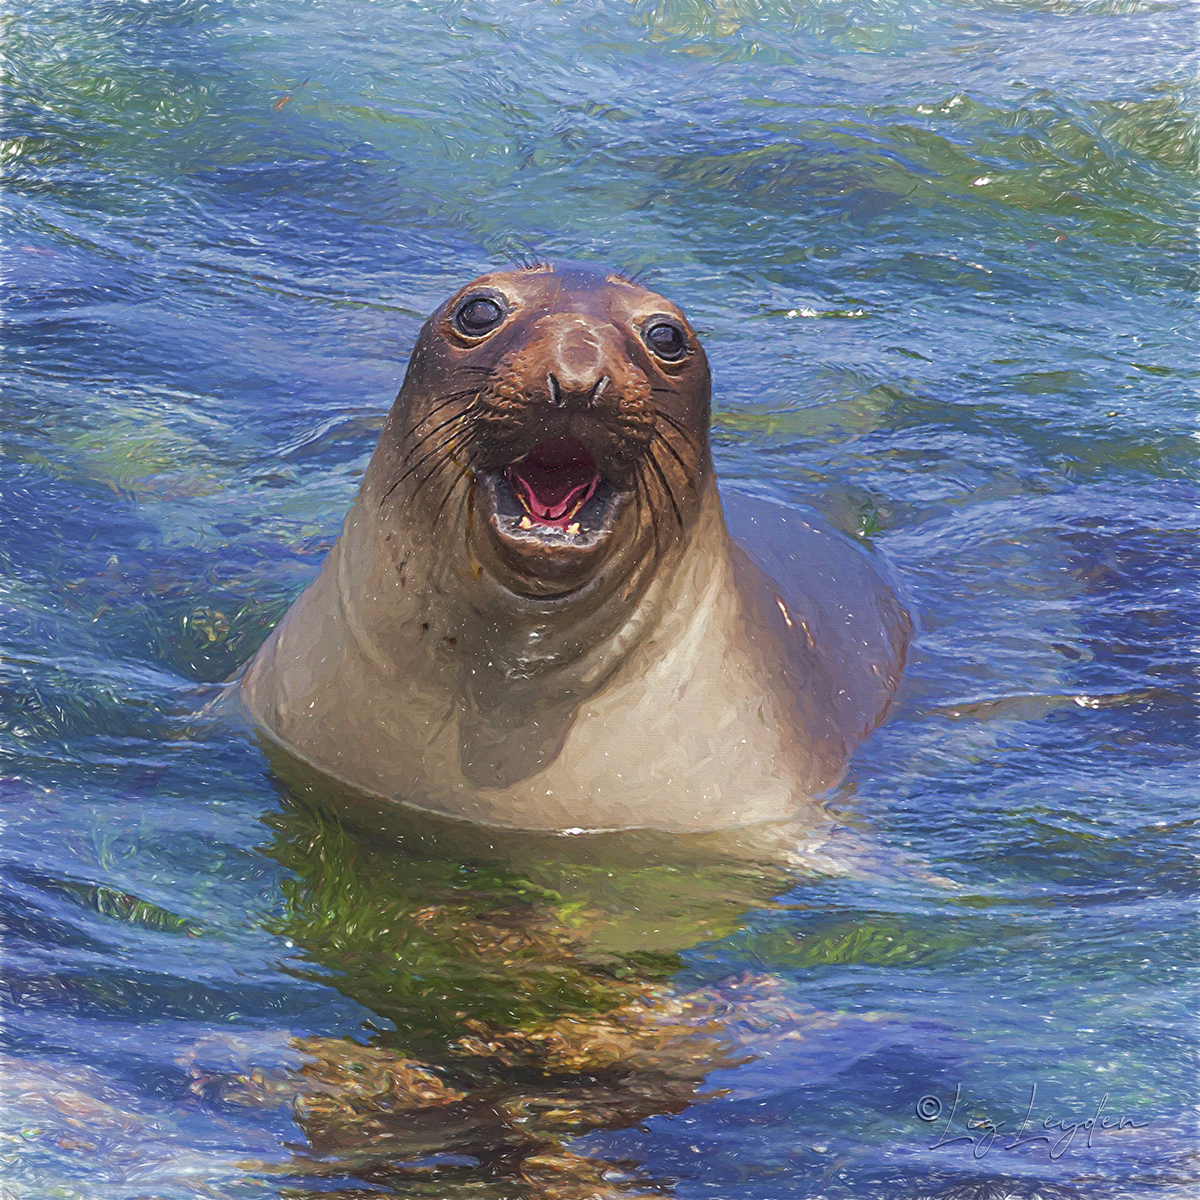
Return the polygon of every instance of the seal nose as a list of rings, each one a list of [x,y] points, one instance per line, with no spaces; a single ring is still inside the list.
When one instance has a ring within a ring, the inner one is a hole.
[[[573,321],[553,330],[548,345],[550,364],[547,381],[551,402],[557,407],[591,407],[611,381],[605,370],[606,353],[602,338],[584,321]]]
[[[582,394],[582,387],[577,388],[572,392],[564,388],[554,373],[550,372],[547,377],[548,387],[552,402],[558,407],[567,408],[569,394]],[[586,406],[591,407],[596,401],[611,381],[607,375],[602,375],[589,390],[586,399]]]

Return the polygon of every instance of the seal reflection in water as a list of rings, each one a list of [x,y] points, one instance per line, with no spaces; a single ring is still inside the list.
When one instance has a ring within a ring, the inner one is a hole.
[[[358,497],[319,577],[295,603],[244,673],[240,694],[254,722],[288,756],[354,789],[355,823],[386,830],[403,805],[492,827],[571,832],[635,829],[687,832],[784,822],[802,830],[821,818],[814,799],[839,779],[851,748],[880,720],[897,685],[909,629],[907,617],[866,553],[835,532],[782,507],[729,493],[721,505],[709,450],[710,374],[704,351],[683,313],[671,302],[617,275],[572,264],[490,273],[461,289],[425,323]]]
[[[730,1016],[802,1035],[814,1014],[793,1018],[767,980],[734,979],[713,988],[684,993],[669,982],[684,964],[678,950],[733,934],[748,907],[761,906],[788,883],[783,871],[707,855],[685,835],[666,862],[623,834],[568,838],[499,832],[473,846],[458,839],[450,823],[419,819],[399,839],[364,841],[317,811],[326,800],[309,780],[300,803],[269,819],[277,834],[269,852],[293,872],[276,929],[316,967],[291,966],[292,972],[340,990],[392,1027],[374,1031],[367,1046],[346,1038],[294,1038],[302,1063],[293,1072],[259,1071],[219,1079],[197,1071],[193,1089],[235,1108],[288,1106],[306,1135],[308,1150],[268,1170],[289,1179],[327,1177],[321,1191],[289,1190],[288,1196],[378,1200],[394,1195],[442,1200],[612,1200],[662,1194],[665,1181],[647,1179],[633,1163],[613,1163],[576,1139],[636,1125],[656,1115],[679,1112],[710,1092],[705,1075],[749,1057],[725,1029]],[[379,1190],[328,1190],[334,1181],[348,1177]]]

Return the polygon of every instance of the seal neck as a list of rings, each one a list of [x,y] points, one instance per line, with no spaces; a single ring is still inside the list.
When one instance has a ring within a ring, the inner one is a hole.
[[[466,702],[459,720],[459,762],[465,777],[476,786],[506,787],[531,776],[555,759],[578,712],[635,662],[634,674],[649,672],[682,632],[691,641],[703,641],[703,627],[733,569],[716,487],[712,485],[687,536],[658,559],[643,559],[620,586],[601,589],[583,605],[533,612],[526,603],[504,606],[478,614],[469,634],[457,692]]]
[[[667,613],[683,612],[694,599],[686,594],[695,590],[698,565],[708,574],[729,557],[728,539],[712,472],[702,474],[697,507],[691,520],[659,553],[650,532],[643,530],[640,545],[631,546],[628,554],[611,560],[583,587],[561,598],[525,597],[482,575],[471,589],[473,613],[478,616],[477,647],[486,642],[491,660],[509,686],[554,679],[556,691],[573,679],[572,690],[581,695],[601,685],[633,646],[644,643]]]

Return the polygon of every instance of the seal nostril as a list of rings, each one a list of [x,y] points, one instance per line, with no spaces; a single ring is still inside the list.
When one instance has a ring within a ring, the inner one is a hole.
[[[609,377],[605,375],[600,378],[592,389],[588,402],[589,407],[594,406],[602,393],[611,381]]]
[[[547,379],[552,402],[557,406],[562,407],[565,402],[560,384],[555,375],[552,372],[548,374]]]

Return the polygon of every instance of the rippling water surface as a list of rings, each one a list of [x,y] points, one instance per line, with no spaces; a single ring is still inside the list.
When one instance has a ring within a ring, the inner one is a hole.
[[[6,13],[6,354],[0,415],[0,742],[6,1089],[0,1196],[77,1198],[679,1195],[685,1197],[1195,1197],[1194,1036],[1197,553],[1194,132],[1189,106],[1195,12],[1172,0],[662,0],[658,3],[18,0]],[[715,452],[723,480],[823,512],[887,556],[922,625],[901,701],[830,804],[889,867],[856,878],[772,880],[694,865],[627,866],[451,859],[360,842],[289,800],[245,732],[205,722],[201,709],[313,575],[351,499],[423,316],[466,278],[528,250],[639,269],[693,317],[715,367]]]

